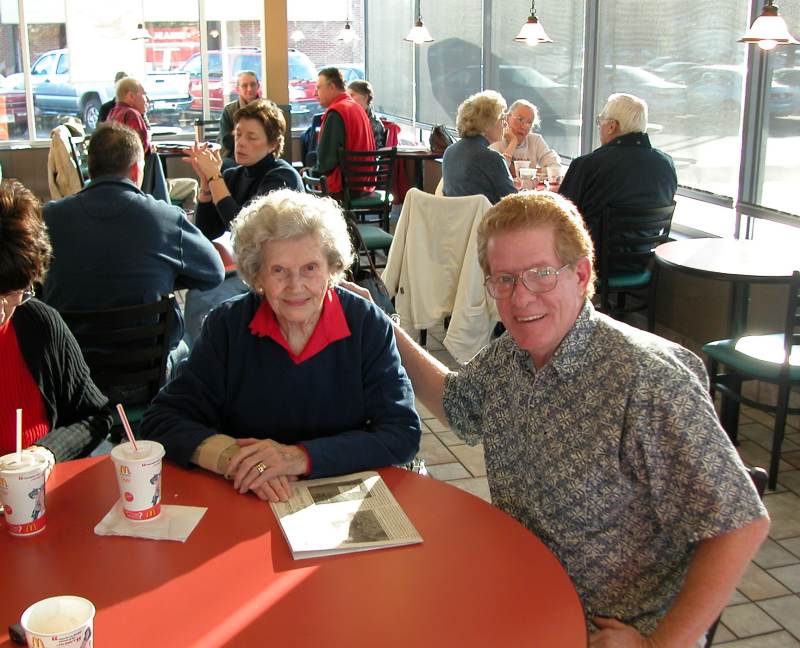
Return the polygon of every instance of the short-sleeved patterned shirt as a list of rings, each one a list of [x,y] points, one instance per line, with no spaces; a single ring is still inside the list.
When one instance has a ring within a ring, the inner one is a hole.
[[[767,514],[739,458],[720,425],[707,392],[707,375],[699,358],[682,347],[598,314],[587,300],[574,325],[547,364],[536,371],[529,355],[507,334],[480,352],[459,374],[450,374],[445,382],[444,408],[454,432],[471,444],[483,441],[492,502],[533,531],[557,556],[573,580],[588,616],[615,617],[649,635],[681,587],[697,542],[741,527]]]

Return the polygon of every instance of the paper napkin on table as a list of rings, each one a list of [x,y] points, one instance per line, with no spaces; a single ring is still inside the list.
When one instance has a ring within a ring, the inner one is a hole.
[[[176,505],[162,505],[160,515],[155,519],[139,522],[130,521],[124,515],[121,501],[117,500],[113,507],[94,528],[96,535],[109,535],[128,536],[158,540],[172,540],[185,542],[205,513],[208,508]]]

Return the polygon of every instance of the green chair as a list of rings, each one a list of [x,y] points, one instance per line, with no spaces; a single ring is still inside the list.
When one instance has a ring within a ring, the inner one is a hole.
[[[394,167],[397,156],[397,148],[368,151],[361,151],[340,149],[340,165],[343,187],[342,206],[357,223],[375,223],[388,234],[389,228],[389,215],[391,211],[393,198],[391,191]],[[375,244],[384,244],[386,239],[379,239],[374,235],[371,235]]]
[[[794,271],[790,283],[784,333],[741,337],[711,342],[703,346],[703,351],[709,358],[710,387],[712,399],[716,391],[743,404],[774,414],[775,418],[769,472],[769,489],[776,489],[780,455],[787,415],[800,414],[800,407],[788,407],[792,386],[800,383],[800,316],[797,309],[800,304],[800,271]],[[750,398],[742,394],[742,383],[749,380],[757,380],[777,386],[778,391],[776,403]],[[736,438],[736,430],[725,429],[732,440]],[[720,365],[724,365],[726,372],[720,371]]]
[[[655,324],[655,282],[651,268],[655,248],[668,240],[675,206],[674,202],[667,206],[647,209],[633,209],[608,207],[603,214],[600,226],[600,243],[598,251],[598,291],[601,311],[622,320],[626,313],[642,310],[648,310],[647,331],[653,331]],[[613,305],[611,298],[613,294],[615,298]],[[626,301],[631,298],[633,305]]]

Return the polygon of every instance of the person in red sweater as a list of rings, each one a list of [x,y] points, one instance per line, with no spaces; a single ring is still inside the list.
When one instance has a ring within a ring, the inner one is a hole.
[[[107,399],[94,384],[77,342],[57,312],[34,298],[34,285],[42,282],[50,262],[51,248],[39,202],[31,192],[14,179],[0,183],[0,359],[0,455],[15,451],[16,409],[23,409],[22,447],[41,455],[52,465],[56,462],[87,455],[106,437],[111,427],[112,419]]]
[[[323,115],[317,152],[317,163],[310,173],[314,176],[326,175],[330,194],[336,197],[342,193],[343,189],[340,165],[340,149],[353,150],[375,150],[375,143],[370,120],[363,108],[353,100],[347,92],[341,72],[335,66],[320,70],[316,87],[316,94],[321,105],[327,109]]]

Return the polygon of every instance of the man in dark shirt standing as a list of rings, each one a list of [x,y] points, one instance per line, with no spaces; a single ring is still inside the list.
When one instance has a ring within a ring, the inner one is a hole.
[[[645,101],[632,95],[619,93],[611,95],[597,119],[601,147],[572,161],[560,187],[560,192],[577,206],[589,229],[596,247],[599,242],[599,228],[603,211],[609,206],[624,208],[651,208],[667,206],[672,203],[677,187],[677,178],[673,161],[669,155],[652,147],[646,131],[648,106]]]
[[[224,162],[224,169],[236,165],[234,159],[235,143],[233,134],[235,125],[234,117],[238,110],[261,96],[261,87],[256,72],[248,70],[243,70],[237,74],[237,86],[238,98],[226,105],[220,118],[220,143],[222,147],[220,153]],[[230,161],[225,164],[226,159]]]
[[[313,176],[323,175],[327,177],[329,192],[334,195],[341,194],[343,188],[340,167],[340,149],[353,150],[376,150],[371,124],[365,110],[347,94],[341,72],[335,67],[320,69],[316,89],[319,103],[327,109],[323,115],[321,129],[319,136],[317,164],[312,171]]]

